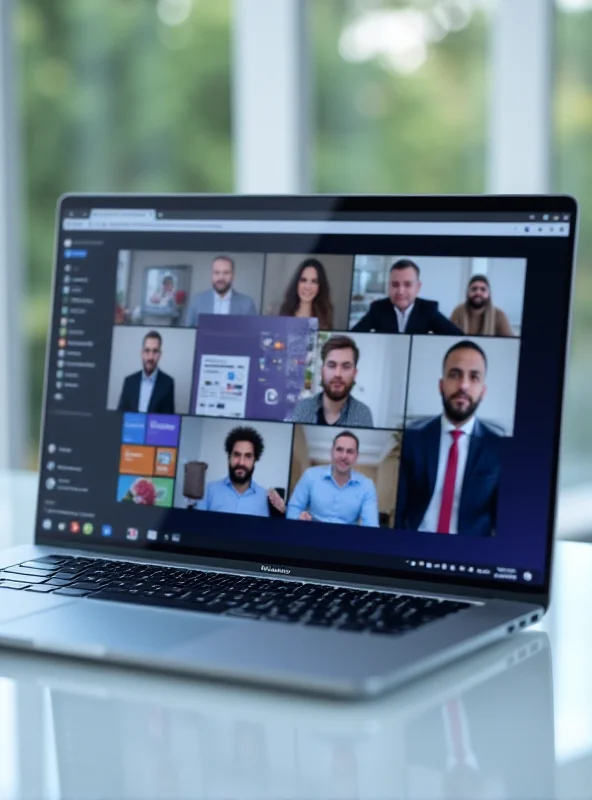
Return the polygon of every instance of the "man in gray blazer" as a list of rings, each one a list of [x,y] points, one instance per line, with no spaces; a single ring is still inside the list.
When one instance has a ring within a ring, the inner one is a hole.
[[[194,295],[191,300],[186,313],[185,325],[189,327],[197,327],[200,314],[256,315],[257,311],[253,299],[247,295],[238,292],[232,288],[232,284],[235,272],[235,266],[233,260],[227,256],[219,255],[212,261],[212,288],[204,292]]]

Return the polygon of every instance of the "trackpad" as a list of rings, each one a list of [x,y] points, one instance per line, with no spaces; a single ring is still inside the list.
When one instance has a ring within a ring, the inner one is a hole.
[[[15,638],[30,640],[41,649],[45,646],[51,649],[98,656],[117,653],[130,655],[149,654],[153,659],[163,656],[166,651],[190,640],[201,639],[229,626],[230,622],[181,611],[165,611],[155,608],[146,608],[96,601],[79,601],[60,608],[0,626],[0,635],[14,634]]]

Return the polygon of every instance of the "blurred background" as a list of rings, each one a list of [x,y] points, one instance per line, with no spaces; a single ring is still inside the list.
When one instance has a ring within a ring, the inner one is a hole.
[[[581,200],[578,267],[560,483],[572,533],[592,529],[592,380],[589,376],[592,307],[592,0],[58,0],[0,0],[0,323],[5,329],[0,355],[0,465],[36,469],[52,264],[55,203],[65,191],[462,193],[467,192],[568,192]],[[548,313],[552,313],[553,288],[550,284]]]

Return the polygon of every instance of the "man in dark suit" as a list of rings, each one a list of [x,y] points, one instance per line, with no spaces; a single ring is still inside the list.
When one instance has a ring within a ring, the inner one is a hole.
[[[175,414],[174,379],[160,370],[158,366],[162,353],[162,336],[156,331],[150,331],[144,336],[141,354],[143,369],[126,377],[124,381],[118,406],[118,410],[124,412],[133,412],[171,414]]]
[[[419,334],[462,335],[461,329],[438,311],[438,301],[417,298],[421,287],[419,266],[409,259],[400,259],[391,266],[389,280],[389,297],[373,302],[365,315],[351,330],[358,332],[398,333]]]
[[[486,392],[485,382],[487,366],[485,353],[478,345],[468,339],[454,344],[446,354],[443,364],[443,376],[439,382],[444,414],[412,427],[404,431],[395,522],[396,529],[479,536],[495,536],[498,489],[500,476],[502,437],[476,418],[476,411]]]

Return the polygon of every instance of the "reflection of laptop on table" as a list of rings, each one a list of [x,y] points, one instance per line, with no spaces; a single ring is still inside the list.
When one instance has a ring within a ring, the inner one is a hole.
[[[21,791],[28,796],[44,796],[47,788],[33,782],[43,771],[31,769],[41,730],[46,736],[39,749],[61,797],[82,797],[91,784],[95,796],[110,798],[156,794],[162,797],[196,796],[199,786],[204,796],[284,796],[288,786],[296,796],[391,797],[552,797],[554,782],[553,693],[550,651],[545,633],[528,633],[471,657],[413,685],[379,704],[344,705],[219,686],[170,681],[165,685],[156,676],[97,670],[43,660],[33,663],[15,655],[4,661],[2,675],[16,679],[20,704],[17,725],[21,746]]]
[[[342,695],[378,693],[540,619],[548,604],[562,400],[577,206],[567,197],[294,198],[67,196],[60,206],[52,325],[48,353],[36,544],[0,555],[0,638],[4,644],[95,659]],[[210,293],[213,307],[193,326],[160,316],[148,327],[126,312],[144,297],[147,273],[166,264],[182,264],[186,303]],[[408,326],[415,304],[424,299],[446,319],[465,302],[468,328],[455,336]],[[149,404],[160,372],[174,380],[174,413],[151,413]],[[500,306],[522,337],[490,335],[478,316]],[[351,331],[376,303],[391,309],[397,325]],[[116,410],[125,377],[138,373],[137,408]],[[541,314],[549,271],[556,291],[553,317]],[[290,411],[306,398],[307,422],[292,423]],[[282,308],[288,316],[261,318],[253,309]],[[349,320],[349,330],[327,328],[327,320]],[[251,297],[248,314],[232,299]],[[466,290],[485,274],[479,295]]]

